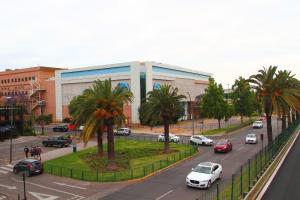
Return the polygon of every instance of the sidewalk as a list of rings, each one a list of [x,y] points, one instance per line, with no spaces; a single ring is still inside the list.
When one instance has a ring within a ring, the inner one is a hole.
[[[63,156],[68,154],[73,153],[73,149],[71,144],[69,147],[61,148],[59,148],[55,150],[40,154],[43,162],[49,160],[55,159],[55,158]],[[81,140],[78,144],[77,142],[77,151],[83,150],[83,149],[95,146],[97,145],[97,142],[95,140],[89,141],[85,147],[84,144]]]

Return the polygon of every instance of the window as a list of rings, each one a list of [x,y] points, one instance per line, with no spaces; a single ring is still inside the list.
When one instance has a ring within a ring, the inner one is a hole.
[[[35,80],[35,76],[34,77],[33,75],[32,80]]]
[[[14,82],[14,79],[11,79],[11,82]]]
[[[15,82],[17,82],[17,78],[15,78]]]
[[[4,80],[4,83],[6,83],[6,80]]]
[[[20,82],[20,78],[18,78],[18,82]]]
[[[27,81],[27,77],[25,77],[25,81]]]
[[[22,78],[21,80],[23,83],[24,79],[24,78]]]
[[[31,80],[31,77],[28,77],[29,80]]]
[[[1,80],[2,85],[3,84],[3,80]]]
[[[10,79],[9,80],[8,78],[7,83],[10,83]]]

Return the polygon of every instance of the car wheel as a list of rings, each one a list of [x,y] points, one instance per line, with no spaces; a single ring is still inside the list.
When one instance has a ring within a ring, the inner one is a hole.
[[[211,181],[209,180],[207,185],[207,189],[209,189],[211,185]]]
[[[217,179],[221,180],[222,178],[222,170],[219,175],[219,178]]]
[[[205,142],[202,142],[202,145],[205,145]]]

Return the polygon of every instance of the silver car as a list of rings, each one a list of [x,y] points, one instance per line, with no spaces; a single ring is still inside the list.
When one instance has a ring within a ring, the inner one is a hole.
[[[257,135],[253,133],[248,134],[246,136],[245,143],[248,144],[256,144],[257,142]]]

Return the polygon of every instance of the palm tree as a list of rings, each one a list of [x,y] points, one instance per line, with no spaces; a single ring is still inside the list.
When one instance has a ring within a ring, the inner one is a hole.
[[[271,116],[272,118],[273,107],[274,103],[272,102],[275,90],[275,79],[277,67],[275,66],[271,66],[268,68],[263,67],[263,70],[259,70],[259,73],[255,75],[250,76],[248,80],[250,83],[254,84],[254,88],[256,91],[258,100],[263,103],[262,104],[263,108],[266,115],[267,125],[267,130],[268,140],[270,143],[273,139],[272,130]]]
[[[286,126],[286,117],[288,120],[288,125],[290,126],[292,122],[291,115],[291,111],[294,110],[299,111],[300,107],[299,99],[300,95],[300,91],[299,82],[296,78],[293,77],[296,75],[291,75],[291,71],[284,70],[280,70],[277,74],[276,79],[276,88],[274,98],[275,105],[274,106],[274,110],[278,115],[282,117],[282,130],[285,130]]]
[[[94,104],[96,104],[96,108],[93,112],[92,115],[95,120],[102,122],[107,129],[108,153],[108,170],[115,170],[117,167],[114,161],[115,157],[114,144],[114,140],[113,127],[116,123],[120,123],[125,122],[125,117],[123,113],[123,104],[133,101],[133,94],[126,88],[122,87],[118,87],[112,88],[111,79],[103,81],[97,81],[94,83],[99,85],[99,89],[101,92],[101,94],[95,98]],[[92,94],[88,96],[93,96]]]
[[[143,106],[144,106],[144,110],[143,114],[144,115],[139,117],[145,119],[146,122],[147,120],[154,121],[162,121],[162,122],[164,126],[164,135],[165,139],[164,144],[164,153],[169,153],[170,149],[169,148],[169,124],[172,123],[180,111],[181,109],[180,104],[182,100],[186,98],[184,95],[178,95],[178,88],[172,88],[172,86],[168,85],[162,85],[160,89],[159,90],[155,90],[148,92],[147,96],[146,101]]]
[[[268,68],[263,68],[263,70],[259,70],[258,74],[250,76],[248,80],[250,83],[254,84],[254,88],[256,92],[258,100],[261,102],[265,113],[266,113],[267,123],[267,128],[268,140],[269,142],[273,141],[271,119],[273,111],[274,112],[283,116],[283,120],[286,120],[286,114],[291,106],[294,110],[299,110],[299,95],[300,97],[299,90],[299,81],[291,76],[290,77],[290,72],[284,71],[280,71],[276,74],[277,68],[276,66],[271,66]],[[283,121],[283,125],[284,127],[285,121]]]
[[[111,83],[111,79],[103,81],[97,80],[92,86],[84,91],[82,95],[75,97],[71,102],[69,108],[71,116],[73,116],[73,120],[77,126],[84,123],[85,125],[84,129],[81,135],[81,137],[86,144],[90,139],[94,137],[94,133],[97,132],[98,152],[99,155],[103,155],[102,134],[103,136],[104,128],[105,126],[107,128],[108,150],[108,157],[109,163],[108,168],[112,170],[116,167],[114,163],[114,144],[113,125],[116,123],[121,124],[125,119],[123,112],[123,104],[132,101],[133,94],[126,88],[117,87],[112,89]]]

